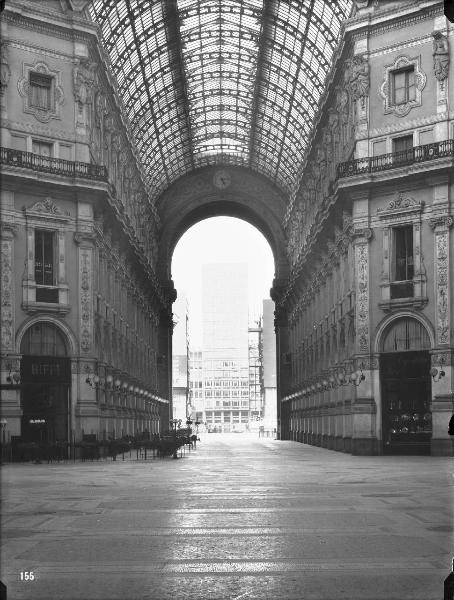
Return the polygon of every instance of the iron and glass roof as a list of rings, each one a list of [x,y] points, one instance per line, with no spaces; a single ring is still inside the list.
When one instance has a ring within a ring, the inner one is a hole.
[[[192,0],[93,0],[91,7],[92,18],[101,26],[103,38],[151,185],[157,196],[180,176],[200,166],[222,163],[249,167],[268,177],[288,193],[296,189],[299,169],[340,32],[341,21],[350,15],[352,0]]]

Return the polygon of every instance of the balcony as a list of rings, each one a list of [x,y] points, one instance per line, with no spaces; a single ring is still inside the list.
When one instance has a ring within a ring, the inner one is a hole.
[[[48,173],[75,178],[81,178],[99,181],[107,181],[108,176],[106,167],[101,165],[75,161],[70,161],[62,159],[44,156],[27,152],[4,147],[0,147],[0,164],[9,166],[22,168],[44,173]]]
[[[361,158],[341,163],[337,167],[337,179],[359,175],[385,171],[396,168],[415,164],[434,160],[440,158],[445,158],[454,157],[454,139],[414,147],[410,149],[398,152],[385,154],[374,157],[369,157]]]

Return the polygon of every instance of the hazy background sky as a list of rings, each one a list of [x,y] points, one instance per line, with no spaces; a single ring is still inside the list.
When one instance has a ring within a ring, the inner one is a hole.
[[[182,237],[176,246],[172,261],[172,277],[178,293],[184,293],[188,297],[190,318],[189,323],[191,344],[191,348],[201,347],[202,341],[201,308],[202,303],[201,290],[201,268],[203,264],[220,263],[244,263],[248,264],[249,298],[249,319],[250,323],[256,320],[262,312],[262,299],[268,299],[274,276],[274,261],[270,246],[262,234],[250,224],[239,219],[227,217],[213,217],[200,222],[189,229]]]

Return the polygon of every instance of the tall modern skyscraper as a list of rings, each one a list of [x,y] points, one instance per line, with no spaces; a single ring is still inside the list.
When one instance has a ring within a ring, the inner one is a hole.
[[[248,324],[248,276],[246,264],[209,264],[202,267],[203,313],[203,363],[205,390],[205,418],[209,428],[224,431],[229,431],[245,427],[249,419]]]

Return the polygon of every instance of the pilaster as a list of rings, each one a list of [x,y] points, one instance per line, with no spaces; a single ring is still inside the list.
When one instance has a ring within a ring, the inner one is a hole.
[[[434,232],[435,272],[434,284],[435,286],[435,317],[436,343],[438,346],[449,345],[451,341],[450,323],[451,325],[450,304],[451,302],[450,297],[451,281],[452,277],[450,271],[450,241],[449,230],[452,226],[454,221],[453,217],[446,215],[440,215],[430,220],[430,226]]]
[[[9,353],[14,352],[15,338],[15,313],[14,268],[14,239],[17,228],[13,223],[1,223],[1,280],[0,284],[1,296],[1,314],[0,318],[1,328],[1,349],[2,353]]]

